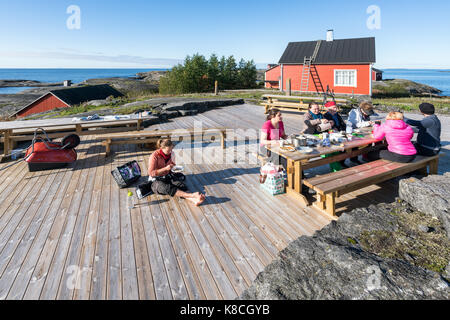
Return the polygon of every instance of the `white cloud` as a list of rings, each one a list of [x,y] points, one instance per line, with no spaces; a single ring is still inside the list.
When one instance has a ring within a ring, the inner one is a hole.
[[[10,58],[8,62],[4,60],[0,63],[9,65],[0,65],[0,67],[20,67],[23,65],[30,67],[30,63],[36,67],[61,67],[62,64],[65,67],[94,67],[98,65],[98,67],[133,67],[156,68],[169,68],[183,61],[179,59],[152,58],[130,55],[116,55],[116,56],[100,54],[84,53],[73,49],[61,48],[60,51],[37,52],[29,51],[0,51],[0,57]],[[17,65],[11,65],[12,63]]]

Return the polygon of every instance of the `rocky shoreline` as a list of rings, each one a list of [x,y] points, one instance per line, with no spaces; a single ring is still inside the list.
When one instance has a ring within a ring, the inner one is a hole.
[[[13,87],[46,87],[63,86],[63,82],[55,83],[43,83],[38,81],[32,80],[0,80],[0,88]]]
[[[304,236],[296,240],[280,253],[278,259],[268,266],[257,277],[251,287],[242,294],[240,299],[274,299],[278,300],[291,299],[438,299],[448,300],[450,296],[450,226],[449,222],[450,204],[446,197],[450,189],[450,173],[440,176],[430,176],[420,179],[412,177],[400,180],[399,192],[401,199],[393,203],[374,205],[344,213],[340,218],[310,237]]]
[[[438,89],[428,85],[416,82],[410,80],[400,79],[388,79],[380,81],[373,81],[373,95],[408,96],[412,95],[415,96],[438,96],[442,91]]]
[[[61,88],[64,88],[62,83],[42,83],[38,81],[30,80],[0,80],[0,87],[32,87],[32,88],[16,94],[0,94],[0,116],[9,115],[37,99],[48,91]],[[89,79],[81,83],[73,85],[73,87],[87,85],[108,84],[120,91],[125,95],[138,96],[142,94],[157,93],[159,89],[159,81],[168,71],[150,71],[136,74],[134,77],[117,77],[107,78]],[[408,95],[436,96],[441,92],[438,89],[425,85],[406,80],[387,80],[374,82],[374,94],[381,94],[388,93],[394,90],[400,90],[403,94]],[[257,78],[259,82],[264,80],[264,70],[258,70]]]
[[[87,112],[79,113],[72,115],[66,116],[67,118],[80,117],[86,117],[95,115],[103,116],[123,114],[126,109],[132,108],[137,112],[150,111],[152,114],[150,119],[144,121],[143,125],[148,126],[162,122],[166,122],[170,119],[178,117],[194,115],[216,108],[234,105],[244,104],[244,99],[229,99],[217,97],[219,98],[206,100],[182,98],[154,98],[125,104],[119,107],[114,108],[108,107]],[[52,118],[54,115],[54,111],[49,111],[29,116],[33,119],[43,119]],[[98,103],[102,106],[106,101],[100,100],[95,101],[91,101],[91,103]]]

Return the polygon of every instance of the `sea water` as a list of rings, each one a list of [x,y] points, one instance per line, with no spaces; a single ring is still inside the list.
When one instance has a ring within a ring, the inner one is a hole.
[[[70,80],[74,83],[79,83],[89,79],[116,77],[135,77],[137,73],[152,71],[162,71],[168,69],[154,69],[148,68],[150,69],[0,69],[0,80],[30,80],[39,81],[45,83],[53,83],[62,82],[65,80]],[[27,89],[31,89],[28,87],[8,87],[4,88],[0,88],[0,94],[5,94],[18,93]]]
[[[405,79],[424,84],[434,87],[442,91],[441,96],[450,96],[450,70],[446,69],[382,69],[383,73],[383,79]]]

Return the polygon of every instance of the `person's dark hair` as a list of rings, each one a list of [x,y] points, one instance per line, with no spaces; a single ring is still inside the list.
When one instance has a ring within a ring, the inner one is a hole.
[[[267,121],[271,120],[272,118],[276,117],[277,114],[280,113],[280,110],[276,108],[273,108],[269,110],[267,117]]]
[[[423,103],[419,105],[419,108],[422,113],[429,115],[431,115],[435,113],[435,108],[433,104],[427,103]]]
[[[320,105],[316,102],[311,102],[310,104],[309,102],[308,109],[312,109],[310,108],[314,105]]]
[[[170,138],[166,138],[162,139],[159,139],[157,142],[157,147],[158,149],[167,147],[171,147],[174,146],[174,145]]]

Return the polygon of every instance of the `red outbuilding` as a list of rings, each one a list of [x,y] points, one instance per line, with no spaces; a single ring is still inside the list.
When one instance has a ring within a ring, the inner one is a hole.
[[[373,65],[375,61],[375,37],[333,40],[333,31],[329,29],[326,40],[299,42],[290,42],[277,65],[272,65],[265,71],[265,88],[276,88],[285,92],[290,78],[291,90],[310,93],[321,93],[329,90],[337,94],[362,95],[372,95]]]
[[[12,117],[23,117],[34,114],[52,110],[58,108],[66,108],[78,105],[85,102],[95,100],[103,100],[110,96],[117,97],[124,96],[120,92],[105,83],[104,85],[84,86],[52,90],[42,96],[10,116]]]

